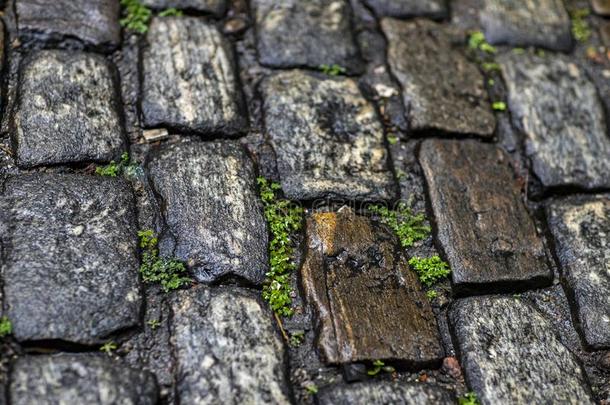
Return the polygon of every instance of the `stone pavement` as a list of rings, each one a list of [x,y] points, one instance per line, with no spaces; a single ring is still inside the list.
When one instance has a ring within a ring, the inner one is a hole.
[[[435,404],[475,398],[480,404],[587,403],[610,404],[610,20],[609,0],[122,0],[4,0],[1,4],[0,70],[0,404],[193,404],[206,403]],[[259,175],[275,183],[274,190],[304,210],[303,225],[288,238],[293,250],[277,242],[281,224],[270,219],[269,201],[260,192]],[[272,309],[265,298],[283,251],[294,251],[284,279],[291,316]],[[403,207],[421,214],[420,235],[407,243],[378,206]],[[452,274],[430,287],[412,260],[438,255],[447,262]],[[176,285],[152,283],[141,266],[148,260],[184,275]],[[138,26],[124,26],[136,8],[143,18]],[[157,236],[150,246],[138,241],[145,229]]]

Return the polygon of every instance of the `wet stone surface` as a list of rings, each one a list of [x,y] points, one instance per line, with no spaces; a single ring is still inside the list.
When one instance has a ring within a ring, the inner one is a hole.
[[[13,177],[6,181],[1,202],[4,284],[6,315],[12,320],[14,337],[20,341],[35,340],[59,340],[86,344],[99,343],[111,333],[137,325],[141,302],[138,273],[137,242],[133,195],[127,184],[123,180],[72,175],[33,174]]]
[[[542,241],[538,236],[535,226],[522,201],[519,187],[508,156],[495,146],[470,140],[459,141],[445,140],[427,140],[422,143],[419,158],[428,186],[429,199],[434,213],[438,239],[452,270],[452,280],[457,291],[475,289],[480,293],[492,289],[522,289],[533,286],[550,283],[551,275]]]
[[[484,0],[484,5],[480,12],[480,21],[483,27],[487,41],[493,44],[507,44],[515,46],[536,46],[561,51],[568,51],[572,46],[569,17],[562,0]]]
[[[256,23],[258,56],[261,64],[279,68],[294,67],[304,67],[317,68],[323,65],[338,65],[353,73],[363,70],[357,46],[351,30],[351,11],[346,0],[284,0],[280,2],[273,0],[252,0],[252,7]]]
[[[18,100],[12,123],[13,142],[15,147],[16,163],[22,167],[91,161],[107,161],[119,156],[126,146],[118,105],[118,95],[115,87],[114,70],[105,59],[100,56],[86,53],[63,51],[43,51],[33,53],[22,62]]]
[[[252,162],[238,143],[230,141],[198,142],[191,141],[163,147],[149,156],[146,171],[159,201],[167,227],[160,236],[160,252],[162,256],[172,256],[186,263],[198,281],[210,283],[227,276],[239,277],[255,284],[261,284],[268,269],[267,229],[262,206],[257,194],[255,174]]]
[[[284,366],[284,348],[278,331],[274,328],[272,315],[262,304],[257,293],[238,288],[219,288],[212,291],[203,287],[196,287],[186,291],[179,292],[172,301],[172,338],[177,364],[177,393],[180,403],[188,404],[203,403],[289,403]]]
[[[404,18],[420,16],[436,19],[441,19],[448,16],[448,8],[445,0],[428,0],[424,1],[418,0],[363,0],[378,16],[386,16],[400,18]]]
[[[143,52],[142,112],[145,125],[149,127],[167,126],[182,131],[208,135],[219,134],[229,136],[236,135],[246,130],[248,121],[244,110],[241,92],[238,87],[232,46],[222,35],[215,26],[201,18],[189,17],[164,17],[152,19],[146,40],[147,44]]]
[[[301,278],[307,302],[313,307],[316,314],[317,341],[322,355],[327,363],[346,363],[358,361],[383,359],[396,361],[411,367],[439,362],[444,355],[434,315],[415,273],[409,269],[405,256],[399,251],[396,239],[389,230],[373,223],[366,217],[356,216],[351,209],[344,207],[337,213],[316,213],[307,218],[307,254],[301,270]]]
[[[481,404],[511,403],[557,403],[592,404],[591,392],[582,369],[573,355],[559,340],[550,322],[532,306],[512,297],[488,297],[461,299],[451,307],[449,317],[468,384],[477,394]]]
[[[50,2],[45,0],[16,0],[15,5],[20,36],[26,40],[37,39],[56,41],[75,38],[90,46],[106,49],[112,49],[119,45],[121,38],[121,29],[119,24],[120,10],[119,2],[114,0],[55,0]]]
[[[445,389],[430,384],[422,383],[401,383],[379,382],[369,382],[346,385],[341,385],[321,391],[318,395],[318,403],[321,405],[341,405],[364,404],[411,404],[416,405],[451,404],[455,403],[454,395]]]
[[[584,197],[571,197],[555,200],[547,206],[547,215],[550,229],[555,239],[556,253],[562,268],[562,272],[576,304],[576,312],[587,344],[594,348],[610,348],[610,194],[596,196]]]
[[[94,404],[107,405],[116,404],[153,405],[157,403],[158,390],[154,376],[150,373],[126,367],[104,355],[79,354],[25,356],[17,360],[13,367],[9,392],[10,403],[17,405],[44,404]]]
[[[596,88],[583,71],[567,57],[556,55],[543,58],[532,55],[517,55],[510,53],[499,58],[502,68],[502,73],[508,88],[508,101],[514,125],[523,132],[525,137],[526,155],[531,159],[533,172],[545,187],[574,186],[590,189],[610,186],[610,141],[602,107]]]
[[[205,13],[210,13],[217,17],[223,16],[227,8],[228,0],[142,0],[141,3],[146,6],[156,9],[161,9],[176,8],[176,9],[193,11]]]
[[[312,200],[318,198],[345,198],[361,200],[388,200],[394,198],[397,190],[388,163],[388,154],[384,144],[383,129],[372,104],[365,100],[354,81],[344,78],[333,78],[296,71],[275,74],[264,81],[261,87],[263,97],[266,131],[277,156],[277,165],[283,190],[287,197],[296,200]]]
[[[492,136],[495,126],[495,120],[484,85],[484,79],[477,67],[452,47],[449,36],[443,30],[441,25],[426,20],[406,21],[384,18],[381,22],[381,26],[388,40],[388,64],[401,87],[405,111],[411,130],[435,133],[442,132],[460,134],[471,134],[487,137]]]

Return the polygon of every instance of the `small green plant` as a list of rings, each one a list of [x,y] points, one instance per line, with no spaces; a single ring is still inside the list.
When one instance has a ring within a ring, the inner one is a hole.
[[[305,388],[307,392],[311,395],[314,395],[318,393],[318,387],[314,384],[313,383],[308,385]]]
[[[324,64],[319,66],[319,69],[324,73],[331,76],[336,76],[341,75],[346,73],[346,69],[336,64],[328,65]]]
[[[113,351],[117,349],[118,348],[117,344],[112,341],[109,341],[105,343],[100,347],[100,351],[101,351],[109,355],[111,355]]]
[[[388,142],[390,145],[394,145],[398,143],[398,137],[394,135],[388,135],[387,138]]]
[[[475,393],[473,392],[468,392],[462,397],[458,399],[458,404],[461,405],[479,405],[479,402]]]
[[[495,111],[506,111],[507,105],[506,107],[506,103],[502,101],[497,101],[492,103],[492,109]]]
[[[158,239],[152,230],[138,231],[138,236],[140,240],[140,246],[143,250],[142,255],[142,263],[139,270],[144,282],[160,284],[164,292],[168,292],[179,288],[190,283],[191,279],[186,276],[187,270],[183,263],[175,259],[165,258],[159,257],[158,244]]]
[[[381,222],[389,226],[395,233],[399,239],[402,247],[406,248],[412,246],[416,241],[424,239],[430,234],[431,230],[429,226],[424,225],[425,221],[425,217],[423,213],[414,214],[410,208],[402,202],[397,205],[396,210],[391,210],[383,206],[370,206],[369,210],[380,217]]]
[[[590,37],[592,33],[591,29],[586,19],[589,16],[590,12],[587,8],[582,8],[580,9],[576,9],[571,11],[571,30],[574,37],[577,41],[582,42],[586,42]]]
[[[12,324],[8,317],[4,316],[0,318],[0,338],[4,338],[12,333]]]
[[[165,17],[174,16],[178,17],[183,16],[183,12],[182,11],[175,8],[169,8],[162,11],[158,14],[161,17]]]
[[[406,172],[400,169],[397,169],[396,172],[396,176],[397,180],[400,180],[406,178],[407,176]]]
[[[270,230],[271,238],[269,246],[270,268],[263,286],[263,299],[269,303],[273,311],[278,315],[291,316],[294,312],[291,307],[293,291],[290,282],[290,275],[297,268],[292,260],[293,256],[293,248],[290,237],[292,233],[299,231],[302,226],[303,209],[294,205],[288,200],[279,198],[277,194],[281,191],[280,184],[269,181],[261,176],[257,180],[260,194],[264,208],[264,214]]]
[[[436,255],[430,258],[426,258],[412,257],[409,261],[409,265],[414,269],[423,285],[429,287],[441,279],[448,276],[450,272],[449,266],[446,262],[442,261],[438,255]]]
[[[438,297],[438,292],[436,290],[432,289],[427,291],[426,290],[426,295],[429,300],[432,300]]]
[[[125,174],[132,175],[139,168],[138,164],[130,162],[129,153],[125,152],[121,155],[121,159],[118,163],[113,160],[106,166],[100,166],[96,168],[95,173],[101,176],[115,177],[119,175]]]
[[[498,51],[495,47],[487,43],[485,36],[482,31],[477,31],[472,33],[469,37],[468,44],[469,48],[473,50],[479,50],[488,53],[494,54]]]
[[[120,25],[128,29],[142,34],[148,32],[148,24],[152,14],[151,10],[141,4],[139,0],[122,0],[120,2],[124,9],[125,16],[120,21]]]
[[[488,72],[495,71],[500,71],[501,69],[500,65],[498,63],[494,62],[483,62],[481,65],[484,71]]]
[[[380,360],[375,360],[373,363],[373,368],[368,370],[367,373],[370,376],[375,376],[381,372],[382,370],[387,373],[391,373],[395,371],[394,367],[390,366],[386,366],[384,362]]]
[[[304,331],[297,331],[293,333],[291,333],[289,342],[291,347],[297,347],[301,345],[304,339],[305,335]]]
[[[147,322],[147,324],[152,328],[150,329],[154,330],[160,326],[161,322],[157,319],[152,319]]]

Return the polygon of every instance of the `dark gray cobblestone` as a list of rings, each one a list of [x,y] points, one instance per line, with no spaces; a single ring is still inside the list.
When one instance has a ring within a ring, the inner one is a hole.
[[[161,9],[176,8],[176,9],[193,11],[206,13],[210,13],[217,17],[222,17],[226,11],[228,0],[143,0],[141,3],[155,9]]]

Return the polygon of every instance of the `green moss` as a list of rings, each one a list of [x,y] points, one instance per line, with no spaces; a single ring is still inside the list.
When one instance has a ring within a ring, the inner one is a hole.
[[[495,71],[500,71],[501,69],[500,65],[498,63],[494,62],[485,62],[481,64],[481,65],[484,71],[488,72]]]
[[[380,360],[377,360],[373,362],[373,368],[367,370],[367,374],[370,376],[375,376],[378,374],[382,371],[389,373],[391,373],[395,371],[394,367],[390,366],[386,366],[384,362]]]
[[[518,48],[513,48],[512,52],[516,54],[520,55],[525,53],[525,49],[517,47]]]
[[[293,259],[293,248],[290,235],[300,230],[302,226],[303,209],[294,205],[288,200],[279,198],[278,195],[282,187],[277,183],[269,181],[262,177],[257,178],[260,194],[264,207],[264,214],[269,227],[271,238],[269,248],[270,268],[263,286],[263,299],[268,302],[275,313],[279,315],[290,316],[294,313],[291,307],[293,291],[290,282],[290,275],[296,268]]]
[[[589,16],[590,12],[587,8],[580,9],[575,9],[570,12],[571,18],[571,27],[572,33],[575,39],[580,42],[586,42],[590,37],[592,33],[591,28],[585,18]]]
[[[140,33],[146,33],[148,30],[148,26],[152,13],[150,9],[141,4],[139,0],[121,0],[121,4],[124,9],[124,17],[120,21],[120,25],[130,30]]]
[[[495,84],[495,80],[490,78],[489,80],[488,78],[488,85],[490,86],[494,86]]]
[[[182,11],[175,8],[169,8],[162,11],[158,14],[159,16],[160,17],[178,16],[177,17],[183,16],[183,12]]]
[[[142,255],[142,263],[139,270],[144,282],[153,283],[159,283],[165,293],[179,288],[190,283],[192,280],[187,276],[187,269],[183,263],[175,259],[159,257],[158,246],[158,239],[152,230],[146,230],[137,232],[140,239],[140,246],[143,250]]]
[[[130,161],[129,153],[125,152],[121,155],[121,159],[118,163],[113,160],[108,165],[96,167],[95,174],[102,176],[114,177],[125,174],[132,175],[139,169],[139,165]]]
[[[342,75],[346,73],[346,69],[336,64],[328,65],[324,64],[319,66],[319,69],[324,73],[331,76],[335,76]]]
[[[289,342],[291,347],[297,347],[301,345],[304,339],[305,335],[304,331],[297,331],[292,333],[291,333]]]
[[[506,103],[502,101],[495,101],[497,102],[493,102],[492,107],[493,110],[498,111],[505,111],[507,108]]]
[[[432,300],[438,297],[438,292],[436,290],[432,289],[427,291],[426,290],[426,295],[429,300]]]
[[[423,213],[414,214],[410,208],[404,203],[400,203],[395,210],[391,210],[383,206],[370,206],[369,210],[380,217],[380,221],[390,227],[395,233],[399,239],[401,246],[406,248],[412,246],[416,241],[424,239],[430,234],[431,228],[425,225],[425,217]]]
[[[477,405],[480,403],[479,402],[475,393],[473,392],[469,392],[462,397],[458,399],[458,404],[461,405]]]
[[[160,326],[160,321],[156,319],[152,319],[147,322],[147,324],[152,328],[150,329],[154,330]]]
[[[8,317],[4,316],[0,318],[0,338],[4,338],[12,333],[12,324]]]
[[[109,355],[113,353],[112,352],[118,348],[117,344],[112,341],[109,341],[105,343],[100,347],[100,351],[104,352]]]
[[[479,50],[483,52],[488,53],[495,54],[497,51],[497,49],[486,41],[485,36],[481,31],[477,31],[472,33],[469,37],[468,44],[469,48],[473,50]]]
[[[317,394],[318,392],[318,387],[314,384],[313,383],[308,385],[305,388],[307,392],[311,395]]]
[[[394,135],[388,135],[387,138],[388,142],[390,145],[394,145],[398,143],[398,137]]]
[[[449,265],[440,259],[437,255],[430,258],[425,258],[413,257],[409,260],[409,264],[417,274],[422,284],[427,287],[431,286],[439,280],[448,276],[450,273]]]

